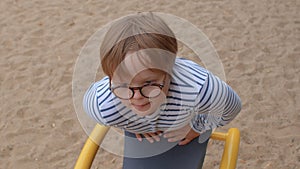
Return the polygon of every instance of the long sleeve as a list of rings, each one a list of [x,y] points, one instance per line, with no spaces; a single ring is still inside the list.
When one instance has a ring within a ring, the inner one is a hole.
[[[106,121],[105,120],[102,116],[102,111],[100,107],[99,106],[99,98],[103,100],[105,102],[110,94],[110,93],[107,88],[107,83],[105,83],[105,81],[106,79],[103,80],[92,84],[86,92],[83,99],[83,107],[86,113],[93,119],[98,123],[103,124],[101,125],[106,125]],[[102,91],[100,96],[97,91],[98,90]]]
[[[224,82],[217,77],[212,74],[213,73],[208,72],[208,76],[203,86],[200,91],[196,101],[195,110],[195,115],[192,119],[191,123],[191,127],[196,131],[200,133],[213,129],[220,126],[224,126],[234,119],[241,109],[241,101],[238,95]]]

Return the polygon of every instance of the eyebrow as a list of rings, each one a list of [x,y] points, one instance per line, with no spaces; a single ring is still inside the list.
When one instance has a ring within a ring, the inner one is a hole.
[[[148,81],[159,80],[161,77],[157,75],[147,75],[149,76],[144,76],[140,77],[133,82],[137,83],[142,83]]]

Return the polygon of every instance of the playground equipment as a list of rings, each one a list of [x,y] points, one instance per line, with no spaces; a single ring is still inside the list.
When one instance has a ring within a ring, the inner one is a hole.
[[[223,141],[225,142],[224,147],[222,158],[220,164],[220,169],[235,169],[237,161],[239,148],[240,138],[240,133],[238,129],[236,128],[230,128],[227,133],[215,132],[214,131],[210,137],[210,138],[214,140],[218,140]],[[75,165],[75,169],[90,169],[90,168],[98,150],[100,145],[109,129],[109,127],[97,124],[90,135],[85,144],[83,148]]]

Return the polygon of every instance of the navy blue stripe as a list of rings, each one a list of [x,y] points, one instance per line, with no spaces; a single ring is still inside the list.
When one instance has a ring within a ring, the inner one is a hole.
[[[172,89],[169,89],[169,92],[172,92],[182,94],[192,95],[196,95],[199,93],[197,92],[188,92],[180,91]],[[201,84],[200,86],[202,86]]]
[[[167,96],[167,99],[171,99],[183,101],[192,102],[196,100],[193,99],[188,99],[178,98],[180,97]]]
[[[96,89],[97,89],[97,93],[98,92],[102,91],[106,86],[107,88],[108,83],[104,83],[100,84],[96,83],[96,85],[98,85]]]
[[[164,117],[162,116],[170,117],[174,117],[179,116],[186,115],[190,114],[187,112],[186,113],[178,114],[162,114],[159,116]]]
[[[113,122],[115,122],[119,119],[123,117],[122,116],[118,116],[117,118],[107,121],[108,124],[109,122],[109,124]],[[120,124],[120,122],[117,123]]]
[[[104,116],[103,117],[103,118],[107,118],[119,113],[120,112],[116,111],[113,113],[109,113],[108,115]]]
[[[161,121],[165,121],[172,122],[179,120],[177,119],[171,119],[159,118]]]
[[[99,90],[97,90],[97,92],[102,91],[100,90],[102,89],[108,84],[106,83],[102,83],[98,84],[100,83],[95,83],[97,86],[97,88],[100,88]],[[99,87],[103,87],[101,88]]]
[[[203,84],[190,77],[183,73],[184,72],[179,72],[181,75],[193,82],[199,85],[201,85]]]
[[[131,128],[131,130],[139,130],[140,132],[147,131],[151,130],[151,127],[147,124],[145,125],[144,125],[140,127]]]
[[[183,85],[189,87],[194,87],[192,85],[188,83],[180,77],[175,73],[173,73],[173,76],[177,77],[174,79],[178,78],[176,79],[179,79],[180,82],[184,84],[177,84],[181,86]],[[177,73],[182,74],[180,72]]]
[[[187,116],[184,116],[180,118],[179,117],[171,119],[168,117],[164,117],[166,118],[161,117],[159,118],[163,121],[182,121],[183,119],[183,121],[187,120],[187,118],[186,120]]]
[[[117,112],[119,116],[118,116],[114,119],[109,120],[108,123],[110,123],[119,119],[123,117],[123,116],[120,115],[120,112],[124,110],[126,107],[125,106],[123,107],[118,111],[107,117],[110,117],[116,114]],[[127,120],[126,118],[125,120]],[[130,112],[130,111],[129,110],[129,112]],[[120,122],[119,121],[119,123],[120,123]]]
[[[98,105],[102,105],[103,103],[103,101],[104,103],[106,99],[107,100],[111,95],[110,91],[109,93],[106,97],[102,99],[102,101],[98,103]],[[97,100],[98,100],[98,99],[97,98]]]
[[[127,118],[129,121],[128,125],[134,122],[136,121],[131,121],[131,119],[137,116],[136,114],[132,114],[131,116]]]
[[[85,100],[87,103],[86,108],[89,114],[95,118],[96,118],[97,121],[100,121],[100,119],[97,119],[99,118],[95,116],[95,112],[98,111],[98,107],[99,106],[95,106],[94,108],[94,102],[95,100],[93,98],[94,98],[96,97],[91,97],[95,95],[95,94],[94,90],[92,90],[94,86],[91,86],[85,96]],[[97,110],[93,109],[96,107],[97,109]],[[89,99],[90,98],[92,98],[93,99]]]
[[[189,63],[193,63],[188,65],[186,63],[182,63],[178,62],[178,66],[179,65],[186,68],[186,69],[190,71],[190,73],[196,76],[197,77],[201,77],[195,74],[199,74],[205,77],[207,76],[207,71],[203,70],[205,69],[203,68],[199,65],[194,62],[190,61]]]
[[[117,110],[113,113],[111,113],[105,116],[102,117],[104,118],[108,118],[114,115],[119,113],[121,111],[126,108],[125,106],[123,107],[119,110]],[[108,110],[108,108],[106,109],[101,110],[101,112],[103,112],[111,109],[117,107],[115,106],[111,106],[111,108],[110,106]]]
[[[184,119],[183,121],[176,123],[168,123],[158,122],[157,124],[158,126],[163,125],[168,125],[166,126],[170,127],[170,125],[172,126],[176,126],[181,124],[186,122],[185,121]],[[163,120],[166,121],[168,120]]]
[[[205,86],[207,86],[202,98],[201,99],[197,105],[197,106],[202,103],[203,99],[206,98],[207,94],[208,91],[210,87],[209,85],[210,83],[209,82],[209,78],[208,76],[206,83],[207,81],[207,85]],[[201,94],[201,90],[204,88],[201,88],[200,92]],[[205,105],[204,103],[203,105]]]
[[[175,86],[186,87],[193,87],[191,85],[185,84],[179,84],[171,81],[170,84]]]
[[[98,99],[108,92],[110,93],[109,89],[110,90],[108,87],[106,90],[102,91],[100,95],[96,97],[98,98],[96,99]],[[105,88],[101,89],[102,90]],[[100,93],[99,91],[98,93]]]
[[[128,111],[124,113],[120,113],[123,117],[128,116],[126,115],[132,111],[130,110],[128,110]],[[129,119],[129,118],[128,117],[128,119]]]
[[[206,110],[210,108],[215,102],[216,104],[215,100],[216,99],[211,97],[215,94],[213,94],[215,91],[214,92],[215,88],[215,84],[214,79],[208,79],[211,81],[211,85],[210,85],[212,89],[208,99],[201,108],[201,110]],[[217,92],[219,90],[218,86],[217,88]],[[217,93],[215,96],[216,97],[218,97]]]
[[[225,109],[226,111],[229,107],[230,109],[231,104],[230,104],[232,101],[233,94],[234,93],[230,92],[227,86],[227,90],[229,91],[228,93],[228,95],[225,103],[226,107],[225,105]]]
[[[232,93],[232,102],[230,102],[231,107],[228,107],[228,108],[224,114],[223,115],[224,117],[228,117],[228,116],[232,117],[229,115],[232,115],[232,113],[236,113],[236,111],[240,109],[241,105],[240,106],[240,101],[238,100],[238,96],[236,96],[236,95],[233,91]]]
[[[195,106],[185,104],[171,103],[164,103],[160,105],[162,106],[160,107],[167,106],[174,106],[183,107],[187,107],[191,108]]]
[[[187,109],[186,108],[180,109],[173,109],[169,108],[171,109],[161,109],[162,112],[171,112],[169,111],[173,112],[177,112],[186,111]]]
[[[128,121],[128,119],[124,119],[124,120],[116,123],[115,125],[118,125],[118,126],[125,126],[127,124],[126,121]],[[120,118],[123,116],[120,116]],[[124,123],[123,125],[122,123]],[[125,123],[124,122],[125,122]]]
[[[195,72],[203,76],[207,77],[207,72],[201,71],[202,70],[197,70],[196,67],[197,67],[201,68],[198,66],[194,65],[195,67],[188,66],[181,63],[178,64],[186,68],[192,70],[190,71],[194,71],[189,73],[191,73],[191,74],[198,78],[202,80],[206,80],[204,79],[200,76],[199,76],[194,73],[193,72]]]
[[[136,130],[140,129],[144,127],[146,127],[150,124],[137,123],[137,124],[132,125],[134,126],[128,126],[127,128],[131,129],[132,130]],[[141,126],[140,127],[140,125],[141,125]]]
[[[95,117],[97,122],[103,123],[103,120],[100,120],[103,119],[102,114],[100,112],[98,105],[98,99],[96,99],[96,94],[94,89],[94,92],[93,97],[89,100],[92,101],[92,104],[91,104],[93,111],[89,113],[92,113],[94,117]],[[95,110],[95,106],[97,109],[98,110]],[[101,118],[98,117],[98,115],[101,117]]]
[[[218,109],[217,110],[221,108],[225,109],[224,108],[224,104],[225,105],[224,99],[226,99],[225,95],[226,93],[223,88],[222,82],[217,83],[218,85],[217,97],[218,96],[219,96],[218,100],[215,100],[216,104],[217,103],[214,107],[214,109]],[[221,83],[221,86],[219,86],[219,83]],[[220,89],[222,90],[219,90]],[[222,93],[219,93],[220,92]]]
[[[118,102],[118,103],[107,108],[103,109],[101,109],[101,112],[107,111],[112,109],[121,104],[121,102]],[[100,105],[99,104],[99,106],[100,106]],[[105,115],[105,117],[106,117],[106,116]]]

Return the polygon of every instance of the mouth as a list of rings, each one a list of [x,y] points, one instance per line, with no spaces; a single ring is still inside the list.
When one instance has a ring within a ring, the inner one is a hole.
[[[149,106],[150,106],[150,102],[148,102],[144,104],[131,104],[134,108],[140,111],[145,111],[149,109],[148,105]]]

